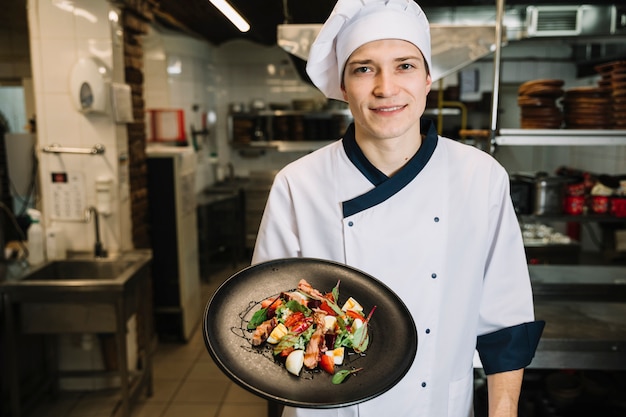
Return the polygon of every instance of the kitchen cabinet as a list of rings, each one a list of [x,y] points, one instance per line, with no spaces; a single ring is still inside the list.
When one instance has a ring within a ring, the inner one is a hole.
[[[251,254],[253,250],[263,214],[274,178],[277,172],[275,171],[255,171],[250,173],[250,182],[245,189],[245,247]]]
[[[197,198],[197,204],[200,275],[205,280],[215,268],[223,266],[225,261],[229,259],[234,267],[242,259],[245,245],[244,193],[243,189],[224,187],[208,187]]]
[[[153,282],[154,312],[156,330],[160,337],[175,338],[187,342],[200,322],[201,308],[198,251],[196,197],[195,188],[196,166],[196,155],[192,147],[179,147],[150,145],[147,149],[149,209],[152,245],[154,255]]]

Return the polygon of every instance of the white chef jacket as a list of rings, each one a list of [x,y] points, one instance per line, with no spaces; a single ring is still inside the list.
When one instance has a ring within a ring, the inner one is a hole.
[[[287,257],[312,257],[341,262],[364,271],[382,281],[398,294],[410,310],[418,330],[418,349],[413,365],[407,374],[395,387],[375,398],[354,406],[325,410],[286,408],[283,416],[350,416],[368,417],[393,416],[472,416],[473,374],[473,357],[479,336],[533,321],[534,317],[530,283],[521,234],[509,193],[509,181],[505,169],[485,152],[437,135],[433,122],[422,120],[422,132],[428,132],[419,151],[400,172],[388,178],[369,163],[356,144],[352,125],[343,139],[326,146],[288,165],[277,174],[268,199],[256,243],[252,263]]]

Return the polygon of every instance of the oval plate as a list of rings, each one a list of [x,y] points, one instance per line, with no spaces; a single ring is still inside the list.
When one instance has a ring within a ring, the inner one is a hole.
[[[333,408],[353,405],[373,398],[387,391],[400,381],[412,364],[417,351],[417,333],[413,319],[406,306],[392,290],[380,281],[363,272],[340,263],[312,258],[286,258],[253,265],[234,274],[219,287],[206,306],[203,319],[203,336],[209,353],[219,367],[231,380],[252,393],[268,400],[295,407],[308,408]],[[252,332],[245,330],[248,321],[254,312],[260,309],[259,301],[296,288],[300,279],[305,279],[322,293],[330,292],[340,279],[339,305],[343,304],[348,297],[353,296],[362,306],[367,314],[376,305],[376,310],[369,322],[370,344],[364,355],[348,354],[343,365],[336,367],[335,371],[342,369],[364,368],[360,372],[349,377],[340,385],[332,384],[330,375],[321,371],[303,371],[299,377],[290,374],[280,362],[274,361],[269,347],[263,346],[256,348],[251,345]]]

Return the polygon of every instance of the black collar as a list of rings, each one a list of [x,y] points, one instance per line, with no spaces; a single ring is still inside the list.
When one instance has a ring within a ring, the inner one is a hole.
[[[428,119],[421,119],[421,130],[425,135],[421,146],[415,154],[399,172],[389,177],[373,166],[356,143],[354,123],[349,126],[342,140],[345,152],[350,160],[357,168],[375,187],[370,192],[343,203],[344,218],[380,203],[399,191],[415,178],[426,165],[434,152],[438,142],[438,137],[434,122]]]

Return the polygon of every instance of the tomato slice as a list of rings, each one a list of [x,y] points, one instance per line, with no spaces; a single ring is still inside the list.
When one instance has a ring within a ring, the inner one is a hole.
[[[328,373],[332,375],[334,374],[334,361],[333,357],[325,354],[322,354],[320,360],[319,365],[321,369]]]
[[[324,311],[328,314],[334,316],[336,316],[337,315],[333,309],[329,306],[327,302],[323,301],[320,306],[319,308]]]
[[[365,317],[361,314],[352,310],[347,310],[346,313],[346,315],[354,319],[361,319],[363,322],[365,319]]]
[[[287,328],[291,328],[292,327],[305,318],[304,314],[301,312],[295,312],[291,314],[286,318],[284,323]]]

